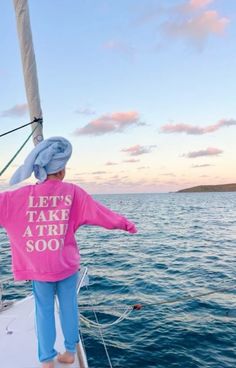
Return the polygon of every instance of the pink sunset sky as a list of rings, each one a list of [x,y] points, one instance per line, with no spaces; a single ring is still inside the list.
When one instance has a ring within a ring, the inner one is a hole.
[[[67,179],[80,185],[91,193],[167,192],[202,184],[219,184],[236,182],[235,171],[236,146],[234,137],[236,132],[235,81],[236,74],[235,70],[236,4],[235,0],[174,0],[169,2],[150,0],[129,0],[114,2],[104,0],[95,3],[71,0],[69,6],[67,0],[62,0],[56,10],[51,2],[44,0],[38,2],[30,1],[30,12],[38,72],[40,94],[44,120],[44,137],[62,135],[72,141],[74,151],[67,170]],[[0,76],[4,90],[0,103],[1,134],[29,121],[13,8],[9,1],[3,0],[4,16],[0,26],[1,44]],[[0,168],[11,158],[29,133],[30,129],[26,128],[11,135],[2,138]],[[19,166],[33,146],[31,141],[0,179],[1,188],[6,190],[11,173]],[[44,16],[44,25],[40,22]],[[63,28],[59,25],[63,19]],[[33,176],[28,182],[34,182]]]

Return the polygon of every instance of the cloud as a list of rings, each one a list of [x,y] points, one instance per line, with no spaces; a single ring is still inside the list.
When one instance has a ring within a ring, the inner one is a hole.
[[[177,176],[173,173],[164,173],[160,175],[163,175],[161,176],[175,177]]]
[[[187,5],[191,8],[194,9],[196,9],[204,7],[208,5],[214,1],[215,0],[190,0]]]
[[[82,108],[75,110],[76,115],[77,114],[79,114],[83,115],[88,116],[96,114],[96,111],[95,111],[90,108]]]
[[[138,112],[134,111],[130,111],[126,112],[117,112],[110,114],[104,115],[97,119],[93,120],[82,128],[78,129],[73,133],[76,135],[92,135],[96,136],[105,134],[109,133],[113,133],[122,132],[130,126],[133,125],[139,126],[140,125]]]
[[[96,171],[94,172],[90,173],[94,175],[106,174],[106,171]]]
[[[201,50],[210,36],[222,36],[230,22],[229,18],[222,16],[217,10],[207,7],[215,2],[212,0],[188,0],[190,1],[185,1],[180,4],[176,5],[175,4],[168,6],[171,2],[166,2],[167,6],[158,7],[158,6],[152,8],[151,12],[146,10],[139,23],[143,24],[153,22],[160,31],[162,33],[161,38],[167,37],[168,39],[186,41],[190,42],[191,45],[200,50]]]
[[[206,156],[216,156],[222,153],[223,151],[217,148],[210,147],[204,150],[189,152],[189,153],[184,155],[185,157],[190,158],[194,158]]]
[[[111,180],[117,180],[117,179],[121,180],[121,177],[120,179],[119,175],[116,174],[112,176],[108,179]]]
[[[222,35],[230,21],[227,17],[222,17],[216,10],[202,9],[214,2],[211,0],[190,0],[180,5],[169,9],[169,16],[167,20],[162,23],[161,28],[165,35],[172,38],[189,40],[193,45],[200,49],[201,49],[208,38],[212,35]]]
[[[133,146],[125,149],[120,150],[123,152],[124,152],[128,153],[131,156],[135,156],[145,154],[152,152],[152,150],[157,146],[155,145],[144,146],[138,145]]]
[[[221,120],[215,124],[204,127],[193,126],[188,124],[181,123],[177,124],[167,124],[161,127],[161,132],[164,133],[185,133],[191,135],[201,135],[211,133],[216,131],[224,127],[235,126],[236,126],[236,120],[232,119],[226,120],[227,119],[223,119]]]
[[[166,15],[166,8],[160,4],[156,2],[155,4],[149,4],[149,6],[144,5],[142,13],[136,20],[134,23],[137,26],[144,25],[153,21],[156,23],[157,20],[162,19],[160,18]]]
[[[201,168],[214,166],[215,165],[207,164],[202,164],[198,165],[193,165],[190,167],[195,168]]]
[[[105,165],[108,166],[113,166],[119,164],[114,162],[109,161],[108,162],[107,161]]]
[[[141,170],[149,169],[151,167],[147,166],[141,166],[136,169]]]
[[[18,104],[9,109],[1,112],[0,116],[3,117],[19,117],[23,116],[27,113],[28,109],[28,105],[26,104]]]
[[[125,160],[122,162],[129,163],[135,163],[141,161],[137,159],[127,159],[129,160]]]

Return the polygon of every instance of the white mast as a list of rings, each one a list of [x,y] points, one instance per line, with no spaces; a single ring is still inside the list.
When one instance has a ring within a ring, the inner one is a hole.
[[[20,46],[22,63],[25,85],[26,93],[30,116],[31,121],[38,118],[42,123],[42,111],[41,109],[39,92],[37,76],[37,72],[35,56],[33,45],[29,14],[29,12],[27,0],[13,0],[15,10],[17,25],[18,34]],[[32,124],[33,136],[33,140],[35,145],[43,140],[42,124],[38,122]]]

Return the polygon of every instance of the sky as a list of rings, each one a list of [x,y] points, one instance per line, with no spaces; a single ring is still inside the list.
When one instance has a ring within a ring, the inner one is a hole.
[[[236,126],[236,42],[236,0],[59,0],[55,1],[41,0],[29,0],[30,16],[37,66],[40,96],[44,120],[44,139],[53,136],[63,136],[70,140],[73,146],[73,154],[68,164],[66,179],[79,185],[92,194],[115,193],[136,193],[171,192],[198,185],[235,183],[236,146],[235,142]],[[1,0],[0,45],[0,72],[1,88],[0,111],[0,134],[30,121],[25,92],[13,4],[11,0]],[[1,138],[0,153],[0,171],[31,132],[29,127]],[[9,179],[14,171],[23,161],[33,147],[33,143],[29,142],[6,172],[0,178],[0,189],[7,189]],[[33,176],[24,183],[36,182]]]

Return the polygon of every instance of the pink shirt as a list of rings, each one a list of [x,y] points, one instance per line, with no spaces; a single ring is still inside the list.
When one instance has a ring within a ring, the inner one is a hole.
[[[13,191],[0,193],[0,225],[5,228],[10,240],[12,255],[12,267],[15,280],[24,280],[55,281],[63,279],[75,273],[80,268],[80,256],[75,237],[76,230],[82,225],[95,225],[103,227],[107,229],[119,229],[128,231],[132,233],[136,232],[135,226],[124,217],[110,210],[96,201],[82,189],[76,185],[58,180],[49,180],[37,185],[29,185]]]

